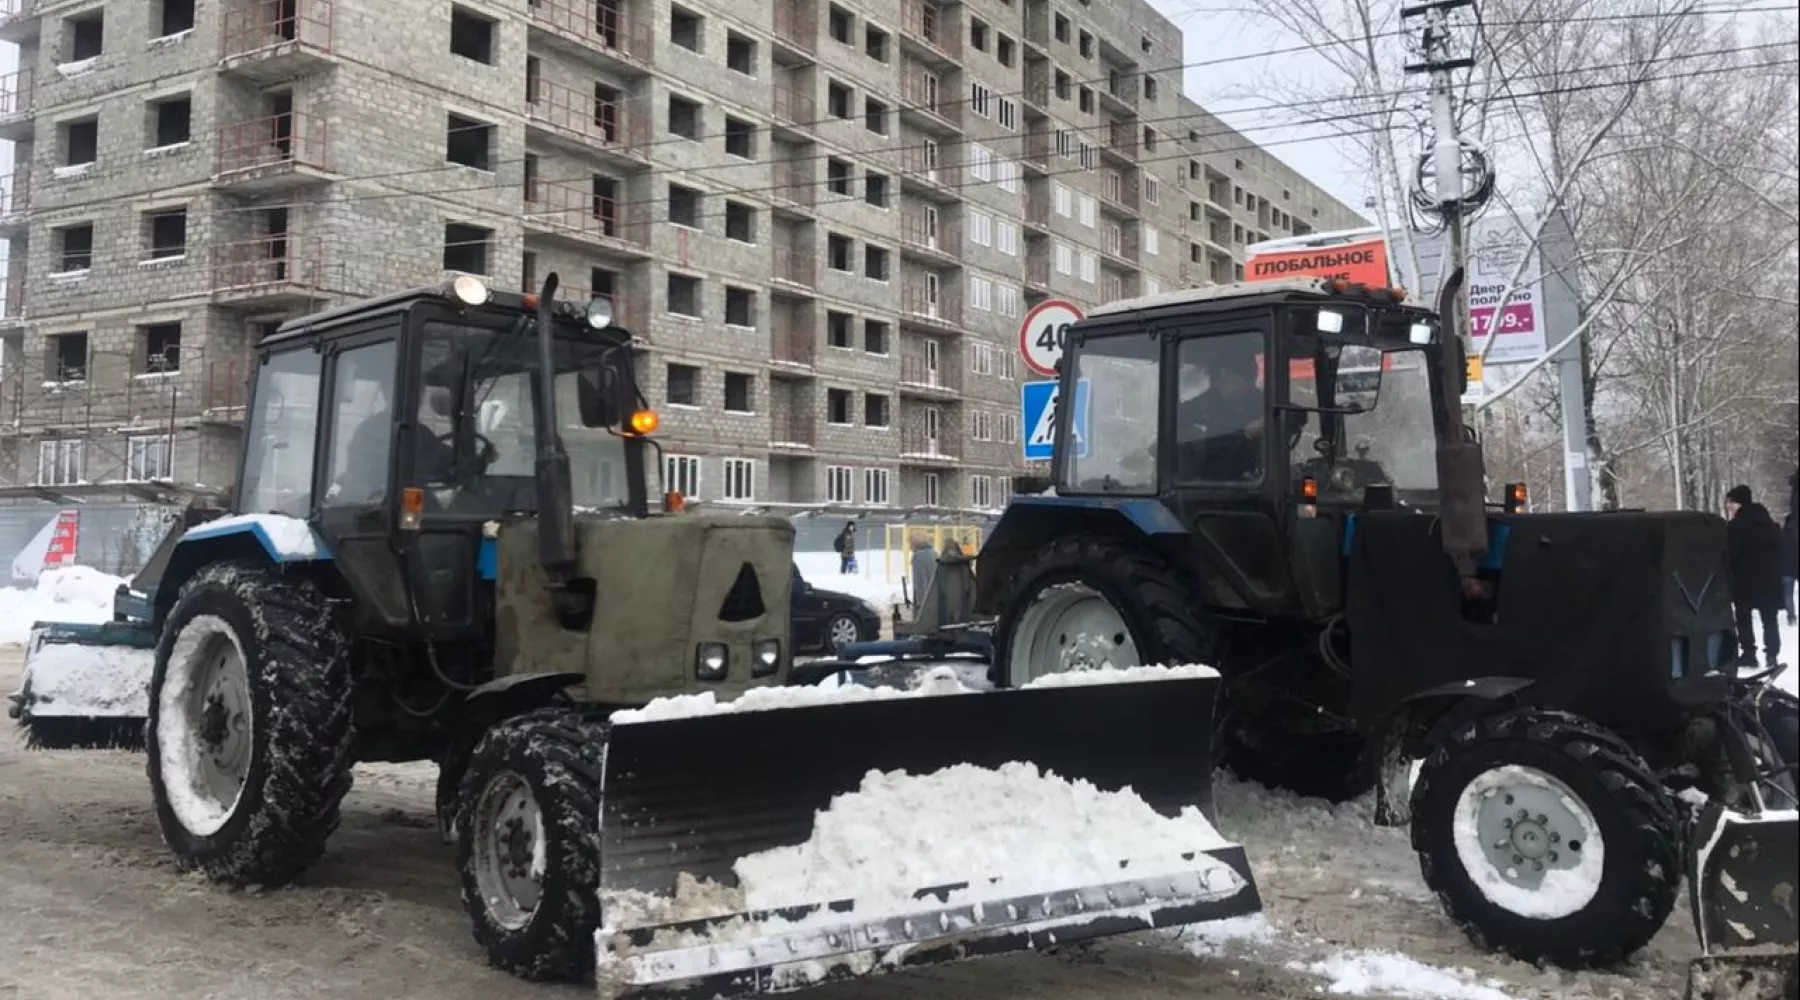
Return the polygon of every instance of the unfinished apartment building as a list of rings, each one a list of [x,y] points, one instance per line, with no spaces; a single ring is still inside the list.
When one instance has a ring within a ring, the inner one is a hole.
[[[1249,241],[1364,224],[1359,217],[1181,96],[1181,33],[1143,2],[775,0],[762,6],[711,0],[218,0],[0,0],[0,40],[19,46],[19,71],[0,81],[0,139],[15,143],[15,172],[0,185],[0,235],[12,241],[0,338],[0,497],[134,496],[154,486],[200,489],[229,486],[254,344],[281,319],[343,300],[471,271],[507,287],[532,287],[555,270],[567,295],[610,295],[619,321],[640,338],[639,381],[664,416],[665,486],[711,502],[989,508],[1004,504],[1021,463],[1017,326],[1033,304],[1053,296],[1082,304],[1235,277]]]

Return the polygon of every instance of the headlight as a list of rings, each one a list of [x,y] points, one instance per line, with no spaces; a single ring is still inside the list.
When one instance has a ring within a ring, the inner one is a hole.
[[[585,320],[590,329],[599,330],[610,326],[613,318],[613,306],[610,299],[603,297],[594,297],[588,303],[585,310]]]
[[[696,677],[703,681],[715,681],[722,680],[727,676],[729,656],[727,647],[721,643],[702,643],[698,646],[696,658]]]
[[[1422,346],[1429,345],[1434,339],[1435,332],[1433,327],[1426,323],[1415,323],[1410,327],[1409,339],[1412,344]]]
[[[1329,334],[1338,334],[1342,332],[1344,327],[1344,316],[1340,313],[1327,309],[1322,309],[1317,313],[1316,327],[1319,332]]]
[[[471,275],[459,275],[453,281],[451,287],[452,295],[460,302],[467,306],[474,307],[488,303],[491,294],[487,285],[478,277]]]
[[[781,647],[779,639],[765,639],[754,642],[752,674],[755,678],[771,676],[778,672],[781,655]]]

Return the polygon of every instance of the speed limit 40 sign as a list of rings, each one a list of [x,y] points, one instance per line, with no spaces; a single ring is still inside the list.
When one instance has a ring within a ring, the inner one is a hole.
[[[1063,351],[1068,327],[1084,318],[1082,310],[1072,303],[1063,300],[1051,299],[1038,304],[1027,313],[1020,328],[1019,341],[1023,360],[1028,369],[1040,375],[1052,376],[1056,374],[1055,366]]]

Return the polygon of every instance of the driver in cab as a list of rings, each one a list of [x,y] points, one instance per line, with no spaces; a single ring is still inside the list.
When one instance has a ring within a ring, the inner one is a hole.
[[[1260,339],[1228,337],[1189,341],[1181,346],[1180,397],[1176,410],[1179,473],[1183,478],[1217,482],[1256,481],[1263,473],[1264,402],[1262,389],[1257,385]]]

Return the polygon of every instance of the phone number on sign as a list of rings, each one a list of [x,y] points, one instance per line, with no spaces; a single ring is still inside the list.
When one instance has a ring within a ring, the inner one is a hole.
[[[1522,334],[1535,332],[1535,312],[1529,304],[1514,304],[1506,307],[1501,316],[1498,331],[1500,335]],[[1491,308],[1484,309],[1471,309],[1470,316],[1473,335],[1478,337],[1488,335],[1492,330],[1495,310]]]

